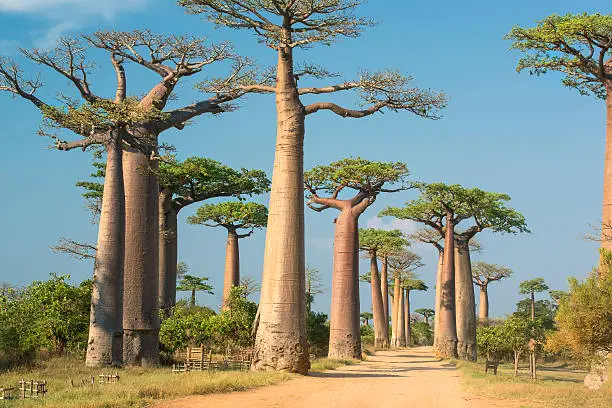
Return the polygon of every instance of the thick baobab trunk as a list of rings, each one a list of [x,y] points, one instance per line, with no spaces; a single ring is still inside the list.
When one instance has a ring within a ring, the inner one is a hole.
[[[361,340],[359,324],[360,305],[359,298],[359,279],[357,258],[358,248],[358,221],[349,208],[341,211],[336,221],[335,227],[331,301],[330,320],[330,335],[328,356],[332,358],[351,359],[361,359]]]
[[[389,348],[388,331],[388,322],[384,322],[384,316],[382,296],[380,289],[381,287],[376,253],[370,252],[370,259],[371,284],[372,296],[372,308],[374,317],[373,321],[374,323],[375,345],[376,347],[385,348]]]
[[[443,251],[439,251],[438,266],[437,265],[436,282],[435,300],[434,309],[434,340],[433,344],[434,348],[436,347],[440,333],[440,326],[439,322],[440,310],[441,297],[442,289],[441,290],[442,282],[442,278],[443,268],[444,262]]]
[[[178,251],[178,233],[177,224],[178,212],[172,201],[172,194],[167,191],[161,190],[159,197],[159,305],[167,314],[176,303],[176,287],[177,273]]]
[[[91,305],[89,335],[86,359],[86,366],[96,366],[122,363],[122,321],[123,299],[123,271],[125,236],[125,202],[122,169],[122,145],[121,138],[116,135],[111,135],[111,139],[107,149],[107,157],[102,204],[99,226],[96,259],[95,257]]]
[[[405,321],[404,326],[405,330],[406,346],[410,348],[412,344],[411,337],[411,333],[410,310],[410,290],[404,290],[405,301],[404,302],[404,317]]]
[[[405,314],[405,303],[404,290],[400,288],[400,293],[398,305],[398,309],[397,320],[398,328],[397,347],[405,347],[407,343],[406,342]]]
[[[388,298],[389,300],[388,277],[388,272],[387,257],[386,255],[382,257],[381,264],[381,290],[383,305],[383,309],[385,320],[387,323],[387,337],[389,337],[388,329],[389,323],[389,305]]]
[[[393,303],[392,326],[392,338],[391,343],[393,347],[400,347],[400,338],[402,331],[400,328],[399,318],[400,314],[401,292],[401,283],[399,277],[394,278],[394,290]]]
[[[441,283],[441,289],[439,309],[439,335],[435,349],[438,356],[444,358],[457,358],[457,337],[455,315],[455,292],[454,231],[454,225],[452,221],[452,213],[446,216],[447,221],[445,239],[443,269]]]
[[[310,366],[306,330],[305,273],[304,236],[303,149],[305,109],[300,100],[294,78],[292,49],[288,47],[279,47],[276,92],[277,120],[277,140],[271,190],[260,303],[260,318],[255,341],[255,353],[252,365],[253,369],[266,370],[272,369],[306,374]],[[286,29],[282,34],[289,39],[290,33]]]
[[[228,229],[228,235],[226,249],[226,255],[224,277],[224,283],[222,307],[225,311],[228,309],[228,302],[232,288],[240,285],[239,254],[239,238],[235,229]]]
[[[601,248],[612,251],[612,82],[607,85],[606,114],[606,143],[605,148],[604,171],[603,201],[602,218],[602,231]],[[604,268],[598,268],[598,272],[600,277],[606,272]]]
[[[126,242],[124,268],[124,308],[123,319],[124,335],[123,348],[124,364],[129,365],[155,366],[159,364],[159,346],[158,335],[159,331],[158,302],[158,245],[158,204],[159,188],[156,174],[157,162],[149,159],[147,155],[133,149],[127,149],[123,154],[126,213]]]
[[[457,347],[458,357],[463,360],[476,361],[477,356],[476,343],[476,323],[475,300],[472,277],[471,264],[468,241],[467,239],[457,239],[455,243],[455,290],[456,324],[457,336],[458,340]]]
[[[488,293],[488,289],[487,285],[482,285],[484,286],[479,286],[480,290],[479,299],[480,297],[479,306],[479,319],[486,320],[489,318],[489,310]]]

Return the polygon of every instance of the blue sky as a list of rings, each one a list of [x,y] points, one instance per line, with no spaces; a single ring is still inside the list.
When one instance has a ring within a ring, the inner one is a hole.
[[[513,206],[525,215],[532,233],[517,236],[482,233],[479,237],[485,249],[473,259],[510,266],[514,277],[490,286],[491,314],[496,317],[512,311],[518,299],[519,281],[543,276],[552,289],[566,289],[568,275],[584,277],[597,262],[597,244],[582,239],[599,220],[602,195],[605,103],[562,87],[556,74],[541,79],[514,72],[518,56],[501,37],[515,25],[527,25],[550,14],[582,11],[610,13],[609,1],[519,0],[513,2],[372,0],[359,11],[376,19],[380,23],[355,40],[343,40],[333,46],[300,51],[297,59],[322,65],[351,79],[361,70],[395,67],[415,77],[415,85],[445,91],[451,99],[440,121],[425,120],[403,113],[388,113],[360,120],[343,119],[326,112],[308,117],[305,150],[306,168],[350,156],[407,163],[415,180],[455,183],[510,194]],[[96,230],[74,183],[90,174],[90,155],[77,151],[67,153],[50,150],[48,141],[36,135],[41,116],[28,103],[0,93],[0,114],[3,147],[0,151],[0,181],[3,192],[0,208],[3,219],[0,231],[0,280],[19,286],[48,276],[49,272],[70,273],[76,282],[91,276],[92,263],[73,260],[48,249],[62,236],[95,243]],[[147,28],[159,33],[184,33],[207,37],[212,41],[231,40],[240,54],[255,57],[262,66],[275,63],[275,53],[259,44],[250,33],[217,30],[197,16],[188,15],[171,0],[0,0],[0,54],[18,58],[17,47],[49,47],[59,35],[73,35],[103,29],[129,30]],[[167,131],[162,140],[175,145],[181,158],[194,155],[210,157],[236,167],[259,168],[271,173],[275,139],[275,108],[272,96],[252,96],[241,103],[241,110],[219,117],[202,117],[182,131]],[[194,206],[180,213],[179,258],[190,265],[194,274],[207,275],[221,294],[225,237],[223,230],[185,225],[185,218],[196,210]],[[334,212],[318,213],[306,211],[306,256],[308,264],[321,270],[327,292],[315,299],[315,308],[328,313]],[[383,196],[362,217],[360,225],[413,230],[415,226],[376,217],[382,207],[401,204],[415,196],[411,191]],[[254,237],[241,241],[241,273],[260,279],[265,232],[257,232]],[[428,292],[414,294],[413,307],[432,307],[436,261],[434,248],[418,245],[412,249],[425,259],[420,275],[433,288]],[[104,96],[112,95],[113,78],[105,55],[97,60],[98,71],[92,78],[93,90]],[[70,90],[68,83],[42,68],[25,63],[26,72],[41,73],[46,86],[40,94],[48,99],[58,91]],[[128,67],[128,92],[137,95],[153,84],[156,78],[134,67]],[[179,88],[177,105],[192,103],[201,97],[188,81]],[[365,284],[361,286],[362,310],[370,309],[370,289]],[[219,304],[219,296],[201,295],[200,302],[211,305]],[[338,99],[348,106],[358,101],[348,95]],[[221,73],[223,66],[203,76]],[[265,204],[267,196],[256,198]]]

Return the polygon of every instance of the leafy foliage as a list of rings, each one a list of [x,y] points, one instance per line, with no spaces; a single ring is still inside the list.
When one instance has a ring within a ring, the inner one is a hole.
[[[536,279],[526,281],[522,281],[519,285],[519,294],[529,294],[543,292],[548,290],[549,288],[545,283],[543,278],[534,278]]]
[[[213,227],[221,226],[235,231],[237,229],[248,229],[252,231],[255,229],[265,227],[267,223],[268,213],[267,207],[259,203],[249,202],[231,201],[215,204],[205,204],[198,208],[195,215],[188,217],[187,222],[191,224],[198,224]]]
[[[428,322],[430,318],[434,316],[435,315],[435,311],[433,309],[427,308],[420,308],[413,311],[416,313],[422,315],[424,319]]]
[[[493,264],[482,262],[477,262],[472,265],[472,273],[473,283],[478,286],[485,287],[492,281],[496,281],[511,276],[513,271],[510,268]]]
[[[318,357],[322,357],[327,356],[329,347],[330,327],[327,314],[315,312],[308,310],[307,315],[306,330],[310,353],[311,353]]]
[[[0,361],[4,364],[13,364],[22,362],[43,349],[53,353],[68,351],[80,352],[86,350],[92,284],[90,280],[83,281],[80,285],[74,286],[69,283],[69,275],[60,275],[52,274],[48,281],[36,281],[22,289],[9,288],[0,293]]]
[[[183,274],[176,288],[177,291],[187,291],[191,292],[190,303],[191,307],[195,306],[195,298],[196,292],[201,291],[207,292],[209,294],[214,294],[212,291],[213,287],[207,283],[209,277],[198,277],[191,275]]]
[[[419,346],[429,346],[433,345],[433,331],[430,325],[424,322],[416,322],[411,324],[411,333],[412,345]]]
[[[542,75],[554,70],[565,74],[562,80],[563,85],[578,90],[579,94],[587,95],[591,94],[599,98],[605,99],[607,93],[606,88],[612,86],[612,60],[608,59],[612,56],[612,15],[592,14],[568,14],[561,16],[553,14],[538,22],[535,27],[528,28],[514,27],[504,38],[513,41],[512,48],[522,51],[527,55],[519,60],[517,71],[528,70],[531,75]]]
[[[405,238],[403,233],[399,230],[384,230],[372,228],[366,229],[359,229],[359,248],[361,251],[372,252],[376,253],[380,250],[388,251],[391,250],[400,250],[404,247],[409,245],[409,243]]]

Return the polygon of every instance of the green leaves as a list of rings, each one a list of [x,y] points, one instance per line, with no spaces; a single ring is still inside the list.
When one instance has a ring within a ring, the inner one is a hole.
[[[562,80],[563,85],[573,88],[585,96],[591,94],[602,99],[606,97],[606,87],[611,90],[612,84],[612,20],[612,15],[590,14],[580,14],[552,15],[538,22],[535,27],[527,28],[515,27],[503,38],[513,41],[511,48],[523,51],[526,55],[518,61],[517,71],[528,70],[531,75],[540,75],[553,71],[558,71],[566,75]]]
[[[519,294],[529,294],[546,291],[550,288],[545,284],[545,283],[543,278],[537,278],[521,282],[519,286]]]
[[[258,203],[250,202],[231,201],[215,204],[206,204],[198,208],[195,215],[188,217],[187,222],[190,224],[198,224],[212,227],[223,226],[229,229],[251,229],[264,228],[267,224],[268,211],[266,206]]]
[[[404,247],[409,245],[409,243],[405,238],[403,233],[399,230],[383,230],[371,228],[367,229],[359,229],[359,250],[377,253],[380,251],[384,251],[388,253],[395,252],[399,252]]]
[[[472,265],[472,274],[473,280],[476,285],[482,286],[486,286],[489,282],[499,280],[511,276],[513,272],[510,268],[493,264],[482,262],[477,262]]]
[[[207,283],[209,277],[198,277],[191,275],[184,274],[181,278],[179,283],[176,289],[178,291],[204,291],[210,294],[214,294],[212,291],[213,287]]]

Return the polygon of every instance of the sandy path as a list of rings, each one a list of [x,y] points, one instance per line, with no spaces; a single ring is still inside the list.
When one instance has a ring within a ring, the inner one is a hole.
[[[398,407],[434,408],[479,408],[492,407],[507,408],[521,406],[509,401],[466,396],[460,388],[460,372],[451,366],[435,359],[430,348],[414,348],[409,350],[381,351],[359,365],[341,367],[337,370],[320,373],[313,373],[307,377],[301,377],[279,384],[244,392],[188,397],[161,403],[156,407],[173,408],[196,408],[200,407],[231,408],[245,407],[250,408],[388,408]]]

